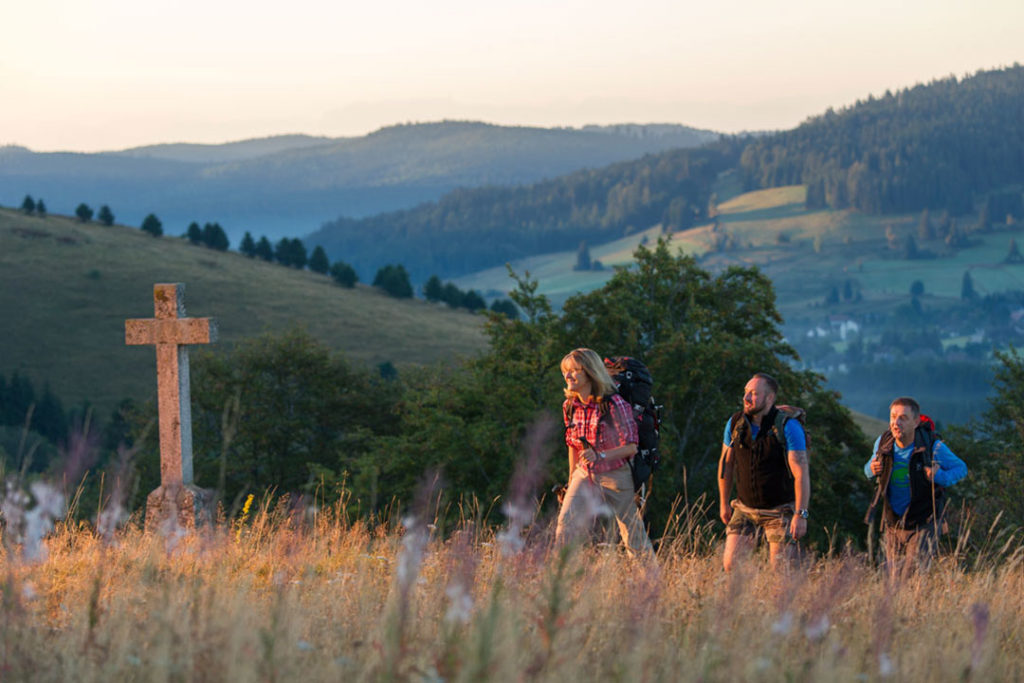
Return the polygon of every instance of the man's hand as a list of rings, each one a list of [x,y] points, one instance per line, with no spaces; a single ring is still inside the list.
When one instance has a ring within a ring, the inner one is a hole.
[[[790,527],[790,534],[793,539],[797,540],[801,538],[806,534],[807,526],[807,520],[795,513],[791,520]]]
[[[881,460],[876,457],[871,461],[870,468],[873,475],[877,476],[881,474],[883,467]]]
[[[724,499],[720,504],[720,517],[723,523],[724,524],[728,525],[729,522],[733,513],[733,510],[730,503]]]
[[[598,459],[596,452],[590,446],[581,451],[580,455],[588,462],[593,463],[597,461]]]
[[[924,473],[926,477],[929,481],[934,481],[934,477],[937,472],[940,469],[937,463],[929,467],[924,467]]]

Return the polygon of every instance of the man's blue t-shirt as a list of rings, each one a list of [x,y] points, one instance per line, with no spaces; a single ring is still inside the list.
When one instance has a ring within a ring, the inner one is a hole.
[[[806,439],[805,432],[801,423],[796,419],[788,419],[785,424],[784,431],[787,443],[787,447],[788,451],[801,451],[806,450]],[[723,439],[723,443],[726,447],[731,445],[732,425],[732,418],[730,417],[726,424]],[[759,426],[751,422],[751,439],[756,438],[759,431]]]
[[[909,474],[909,460],[914,448],[914,443],[902,449],[894,442],[894,457],[893,468],[886,494],[893,511],[897,516],[902,515],[909,505],[911,497]],[[967,473],[966,464],[960,459],[940,440],[935,440],[932,451],[932,459],[940,466],[934,477],[935,483],[943,487],[951,486],[961,480]],[[871,471],[871,465],[877,454],[881,436],[875,440],[872,450],[873,455],[864,466],[865,475],[870,479],[875,476]]]

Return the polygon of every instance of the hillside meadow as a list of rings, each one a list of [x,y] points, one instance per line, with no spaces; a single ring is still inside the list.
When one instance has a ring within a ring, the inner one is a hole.
[[[86,223],[60,216],[35,217],[0,208],[0,313],[7,322],[0,340],[0,374],[7,376],[16,371],[30,378],[40,390],[47,382],[68,408],[86,400],[105,414],[124,398],[145,399],[155,394],[155,354],[152,348],[124,346],[124,320],[130,318],[147,318],[153,315],[153,284],[160,282],[185,282],[185,305],[189,316],[217,318],[222,346],[230,346],[243,338],[300,327],[353,361],[371,366],[389,361],[397,367],[451,360],[483,350],[485,343],[481,317],[416,300],[396,300],[364,284],[349,290],[338,286],[328,277],[193,245],[173,235],[157,239],[135,228]]]
[[[970,235],[978,244],[951,253],[940,240],[918,241],[918,246],[936,257],[907,261],[887,247],[886,230],[890,225],[897,236],[916,235],[920,214],[869,215],[850,210],[805,209],[806,188],[797,185],[742,193],[733,174],[724,174],[718,182],[718,233],[733,238],[735,247],[719,250],[712,248],[717,235],[711,223],[669,235],[672,248],[701,258],[702,267],[715,271],[730,265],[757,266],[774,281],[779,307],[787,320],[821,314],[820,307],[829,289],[849,279],[856,281],[864,299],[859,306],[865,311],[885,312],[908,301],[911,283],[921,280],[930,306],[959,301],[963,273],[969,270],[979,295],[1024,288],[1024,265],[1003,263],[1011,238],[1024,243],[1024,225],[1003,226],[990,233]],[[659,225],[602,245],[590,245],[591,258],[602,261],[604,271],[575,271],[576,251],[559,252],[513,262],[511,266],[517,273],[527,271],[540,282],[538,290],[559,305],[576,292],[599,288],[612,276],[614,267],[631,265],[636,247],[642,243],[652,244],[662,233]],[[505,268],[496,268],[453,280],[461,287],[499,294],[508,290],[511,284]]]
[[[607,544],[560,551],[551,546],[549,519],[535,519],[523,528],[490,529],[473,525],[471,507],[459,528],[439,531],[426,516],[407,513],[403,520],[348,521],[343,501],[334,507],[302,509],[268,499],[199,532],[144,533],[133,523],[104,537],[83,526],[60,526],[45,542],[47,558],[24,559],[8,534],[0,561],[0,676],[5,681],[483,681],[883,681],[1009,681],[1024,678],[1024,550],[1017,537],[994,535],[984,551],[968,559],[954,536],[945,554],[928,572],[894,579],[863,556],[834,549],[784,573],[771,573],[761,557],[729,574],[722,572],[716,530],[693,525],[683,509],[651,564],[629,559]]]

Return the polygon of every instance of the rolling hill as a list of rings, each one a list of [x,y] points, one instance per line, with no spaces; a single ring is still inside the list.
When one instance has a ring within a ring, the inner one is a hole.
[[[391,126],[362,137],[328,138],[294,135],[216,145],[169,144],[98,154],[38,153],[19,147],[0,148],[0,205],[17,206],[26,194],[44,199],[52,212],[71,214],[81,201],[95,208],[108,204],[122,224],[138,226],[147,213],[157,213],[170,233],[182,234],[190,222],[220,222],[236,246],[245,231],[275,238],[308,234],[338,216],[362,216],[414,206],[459,187],[527,183],[672,148],[697,146],[718,136],[714,133],[676,125],[634,125],[556,129],[496,126],[477,122],[447,122]]]
[[[155,355],[151,348],[124,346],[124,319],[153,316],[152,287],[157,282],[185,282],[188,314],[214,317],[219,321],[221,347],[266,331],[282,331],[297,325],[357,363],[374,364],[390,361],[399,368],[472,354],[485,347],[480,317],[418,301],[392,299],[367,286],[343,289],[324,276],[249,259],[237,253],[212,251],[175,238],[154,238],[138,230],[120,226],[106,227],[58,216],[33,217],[0,208],[0,315],[6,322],[0,341],[0,374],[9,377],[15,371],[31,379],[40,391],[47,382],[68,408],[87,400],[105,414],[123,398],[145,399],[155,393]]]
[[[675,150],[519,187],[490,187],[461,190],[416,208],[356,219],[340,219],[326,225],[309,239],[368,273],[389,262],[402,261],[420,282],[433,273],[447,279],[507,261],[575,248],[585,240],[591,249],[661,224],[678,231],[706,217],[714,175],[735,168],[739,187],[746,190],[802,185],[808,188],[803,203],[812,208],[854,209],[875,216],[932,209],[963,218],[983,210],[995,223],[1022,212],[1021,191],[1024,179],[1024,67],[1018,65],[958,79],[951,78],[920,85],[811,118],[793,130],[765,135],[722,139],[696,150]]]

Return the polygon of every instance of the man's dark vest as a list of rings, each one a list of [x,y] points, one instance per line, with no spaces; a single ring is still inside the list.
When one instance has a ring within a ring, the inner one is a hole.
[[[883,524],[905,529],[915,529],[931,522],[933,514],[941,516],[944,505],[943,487],[935,484],[927,478],[923,469],[931,465],[933,447],[936,439],[933,430],[919,426],[915,432],[913,449],[910,456],[908,466],[910,493],[910,502],[906,511],[901,515],[896,515],[891,506],[887,495],[887,491],[893,469],[895,440],[890,430],[884,432],[879,440],[878,455],[883,465],[882,471],[877,478],[878,486],[873,500],[865,518],[865,523],[870,523],[874,509],[881,500],[883,504]]]
[[[759,509],[772,508],[795,501],[794,480],[789,468],[784,448],[775,435],[772,426],[775,422],[777,410],[774,406],[762,417],[756,438],[751,438],[751,423],[741,410],[732,416],[731,444],[734,462],[734,470],[739,500],[746,506]]]

